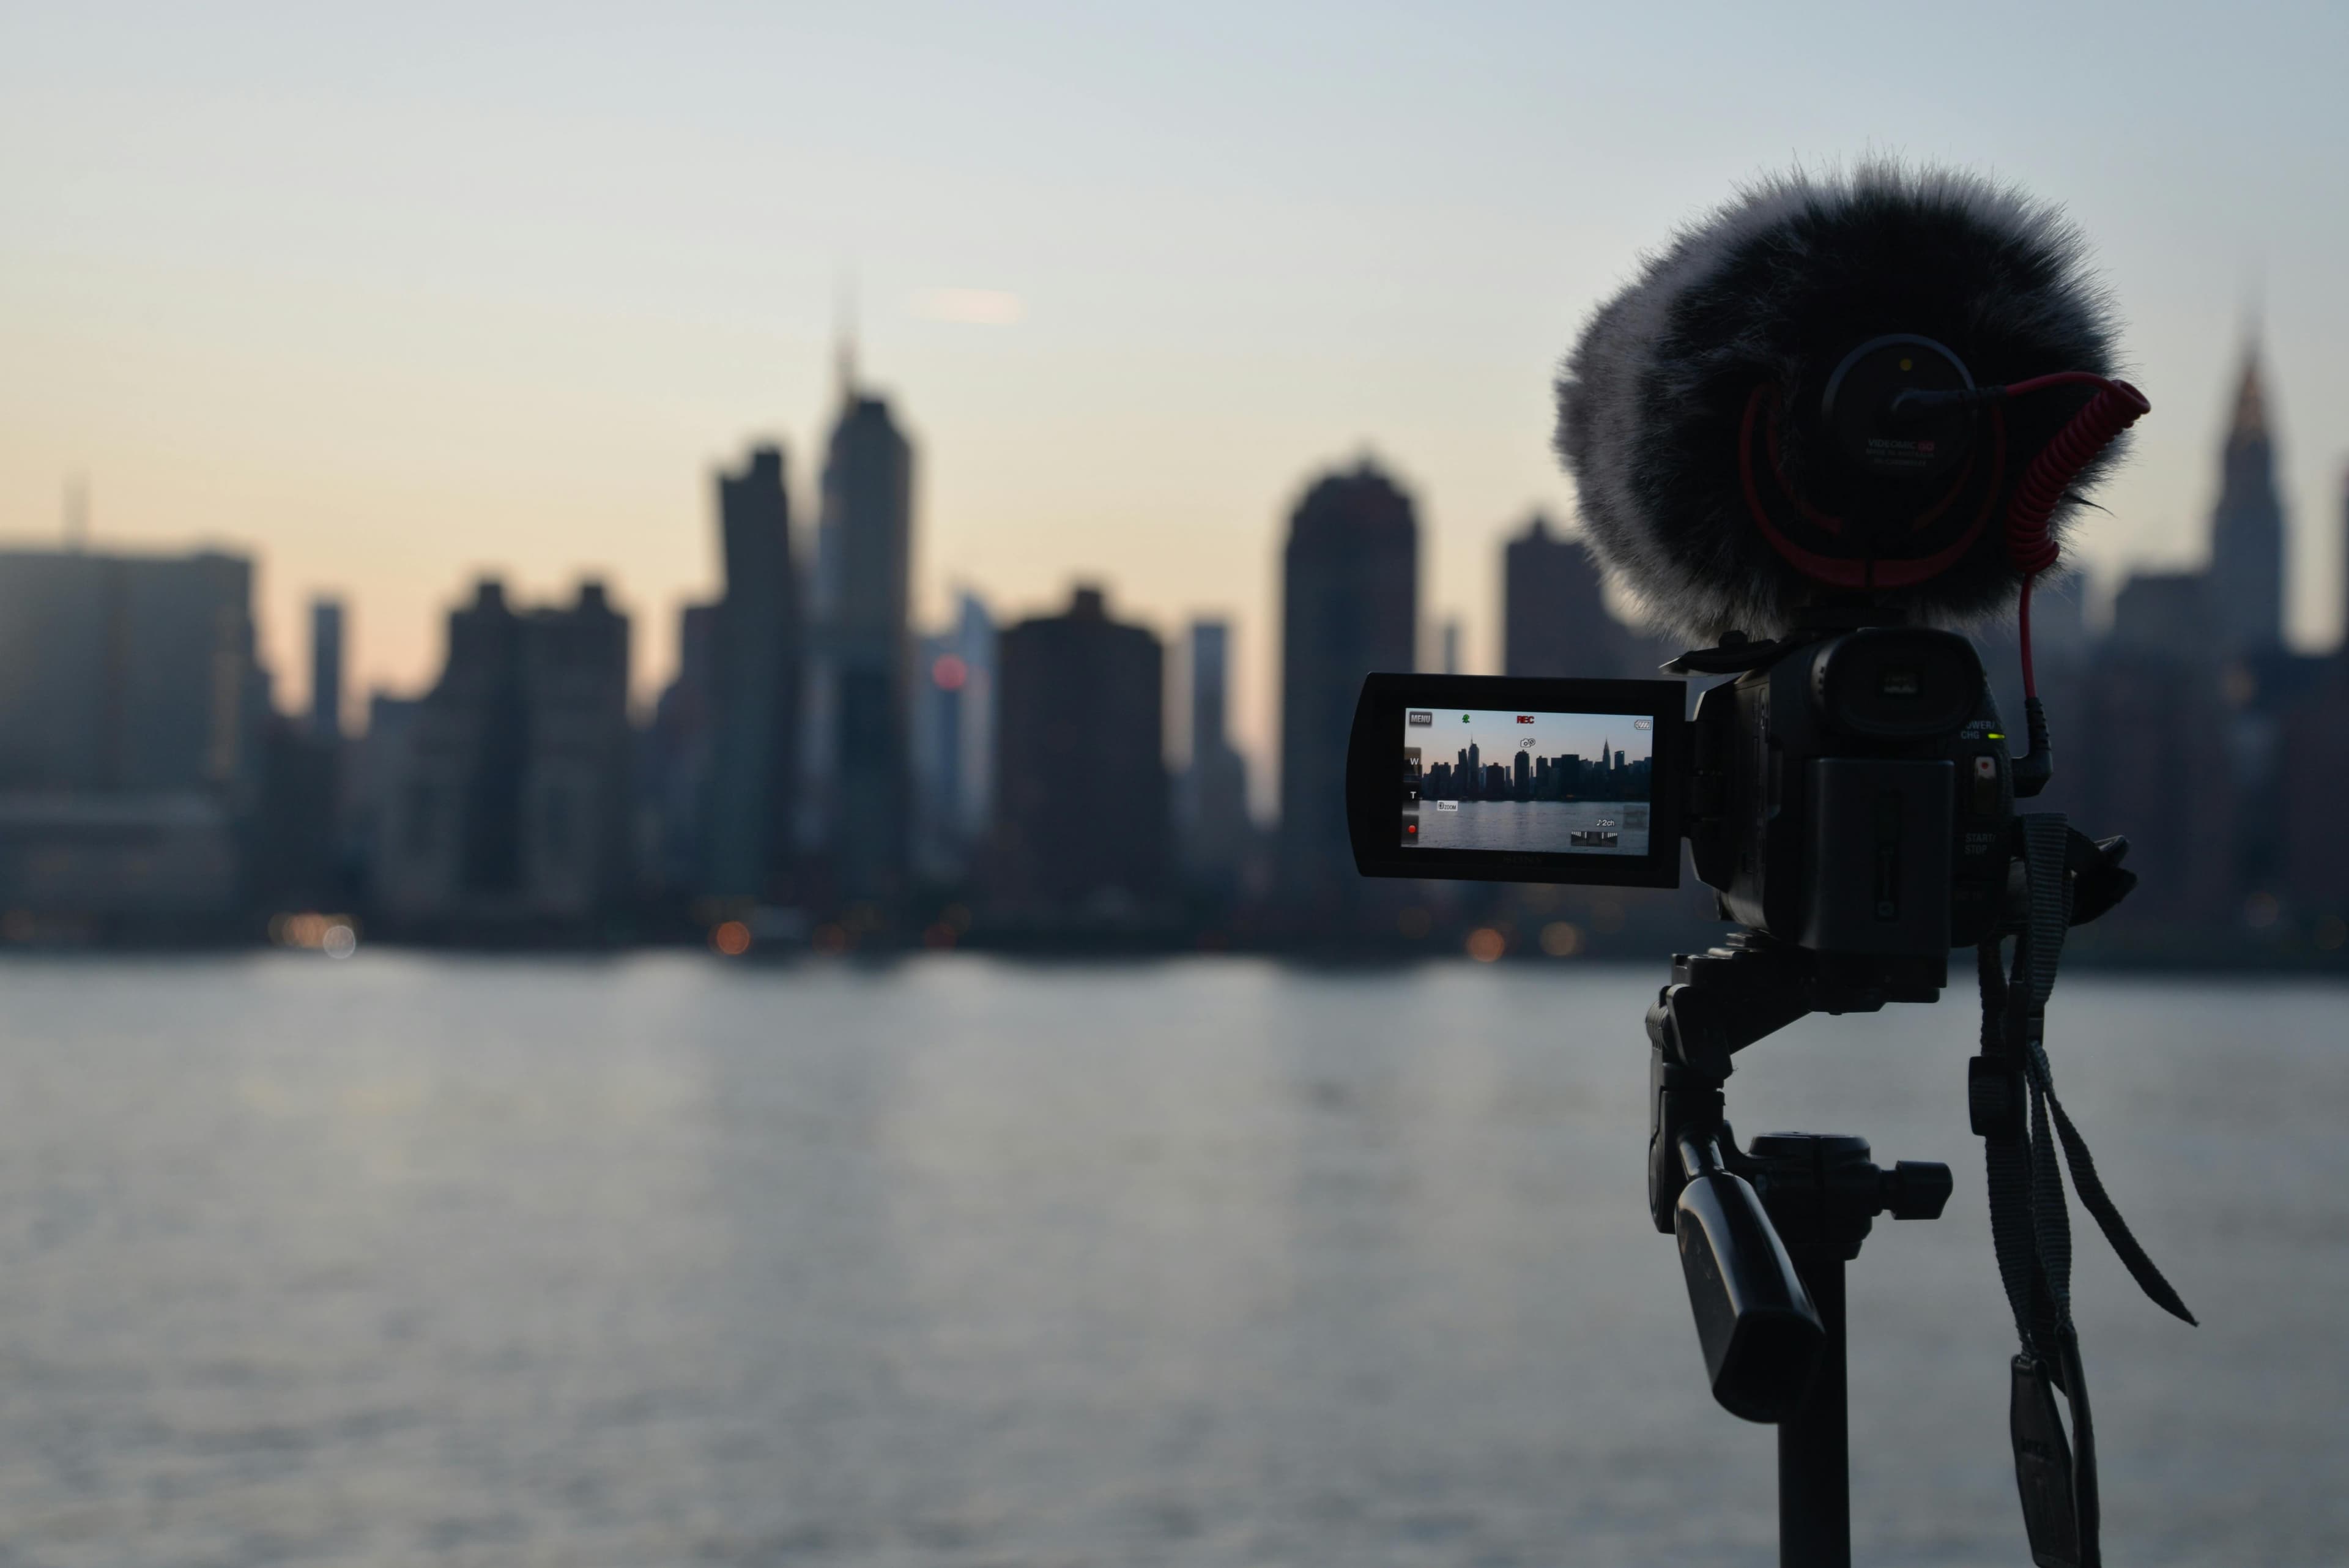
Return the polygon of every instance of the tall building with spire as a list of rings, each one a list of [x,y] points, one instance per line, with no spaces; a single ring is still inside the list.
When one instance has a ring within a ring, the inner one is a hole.
[[[808,692],[806,794],[802,842],[818,853],[837,901],[887,903],[905,892],[909,841],[909,591],[912,538],[913,452],[885,400],[866,394],[857,384],[853,356],[844,345],[841,357],[842,406],[826,450],[816,558],[812,676]]]
[[[2284,521],[2275,483],[2272,431],[2256,343],[2246,348],[2240,383],[2223,448],[2221,490],[2212,515],[2210,582],[2213,617],[2222,647],[2234,653],[2259,654],[2282,646],[2283,620]]]

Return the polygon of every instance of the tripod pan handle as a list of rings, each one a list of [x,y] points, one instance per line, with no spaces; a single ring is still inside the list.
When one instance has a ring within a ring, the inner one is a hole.
[[[1692,1307],[1714,1397],[1729,1412],[1754,1422],[1783,1421],[1799,1407],[1811,1383],[1825,1337],[1820,1316],[1752,1185],[1708,1160],[1682,1189],[1675,1210],[1675,1231]]]

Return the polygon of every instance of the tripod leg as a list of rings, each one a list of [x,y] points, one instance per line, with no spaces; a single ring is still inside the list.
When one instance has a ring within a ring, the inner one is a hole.
[[[1851,1561],[1847,1408],[1845,1259],[1839,1247],[1794,1246],[1788,1250],[1816,1307],[1825,1335],[1813,1381],[1801,1407],[1777,1429],[1781,1568],[1848,1568]]]

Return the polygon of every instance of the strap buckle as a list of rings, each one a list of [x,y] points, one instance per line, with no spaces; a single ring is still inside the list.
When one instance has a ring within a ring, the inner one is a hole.
[[[2085,1568],[2072,1449],[2058,1416],[2049,1368],[2043,1360],[2026,1354],[2013,1357],[2010,1420],[2017,1480],[2033,1562],[2040,1568]]]
[[[2015,1060],[1979,1054],[1968,1060],[1968,1094],[1971,1128],[1974,1135],[1997,1145],[2022,1144],[2026,1135],[2026,1096],[2024,1074]]]

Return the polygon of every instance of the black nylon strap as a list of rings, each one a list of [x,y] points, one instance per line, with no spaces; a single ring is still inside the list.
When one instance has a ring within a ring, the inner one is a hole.
[[[2100,1495],[2093,1417],[2075,1330],[2067,1320],[2060,1331],[2059,1355],[2063,1386],[2072,1418],[2074,1494],[2079,1568],[2100,1568]]]
[[[2069,883],[2063,871],[2069,828],[2061,814],[2032,814],[2019,818],[2029,896],[2028,923],[2017,948],[2018,992],[2027,994],[2022,1027],[2015,1041],[2029,1086],[2032,1222],[2041,1282],[2054,1311],[2055,1334],[2038,1336],[2051,1354],[2073,1327],[2070,1310],[2071,1230],[2047,1106],[2053,1091],[2044,1044],[2044,1006],[2052,990],[2069,918]],[[2071,1392],[2071,1379],[2058,1379]]]
[[[2071,1234],[2063,1182],[2050,1123],[2045,1079],[2034,1065],[2025,1067],[2031,1102],[2029,1153],[2032,1228],[2040,1276],[2054,1306],[2058,1327],[2070,1328]],[[2044,1059],[2044,1048],[2037,1041],[2026,1042],[2027,1062]]]
[[[2071,884],[2064,873],[2070,836],[2069,826],[2062,813],[2028,814],[2018,818],[2029,882],[2030,916],[2023,940],[2031,959],[2032,1005],[2042,1010],[2052,991],[2071,909]]]
[[[2007,981],[2001,962],[2000,941],[1994,937],[1978,948],[1978,967],[1983,1006],[1979,1081],[1987,1079],[1992,1088],[1985,1105],[1978,1093],[1976,1130],[1984,1136],[1987,1181],[1994,1246],[2002,1281],[2024,1352],[2035,1355],[2038,1340],[2034,1305],[2037,1273],[2031,1215],[2032,1176],[2029,1148],[2019,1111],[2024,1091],[2023,1073],[2007,1044]]]
[[[2023,1352],[2013,1366],[2018,1390],[2010,1419],[2017,1480],[2033,1562],[2041,1568],[2100,1568],[2097,1491],[2084,1374],[2069,1313],[2070,1235],[2045,1090],[2044,1014],[2068,919],[2063,870],[2065,826],[2061,816],[2046,814],[2022,817],[2016,826],[2027,881],[2027,914],[2006,983],[1984,989],[1985,1051],[2010,1082],[2010,1115],[1986,1144],[1994,1244]],[[2050,1386],[2063,1390],[2071,1414],[2069,1442],[2053,1407]],[[2015,1125],[2013,1098],[2028,1100],[2027,1132]],[[1995,974],[1995,950],[1982,968]]]
[[[2019,817],[2016,830],[2027,879],[2028,912],[2009,974],[2001,974],[1999,939],[1984,942],[1977,953],[1983,1007],[1982,1049],[1970,1085],[1976,1130],[1983,1134],[1994,1247],[2023,1352],[2015,1360],[2012,1422],[2018,1482],[2034,1562],[2044,1568],[2100,1568],[2099,1502],[2092,1414],[2070,1305],[2071,1236],[2062,1169],[2142,1290],[2158,1304],[2190,1324],[2196,1321],[2127,1228],[2099,1179],[2085,1144],[2055,1095],[2044,1037],[2044,1011],[2072,912],[2066,858],[2073,836],[2060,814]],[[2068,1443],[2054,1412],[2049,1388],[2062,1389],[2072,1416]]]
[[[2060,1135],[2075,1189],[2142,1291],[2158,1306],[2188,1324],[2199,1325],[2199,1322],[2138,1243],[2103,1187],[2087,1147],[2053,1091],[2052,1080],[2044,1091]],[[2044,1044],[2038,1054],[2037,1075],[2047,1078]]]

